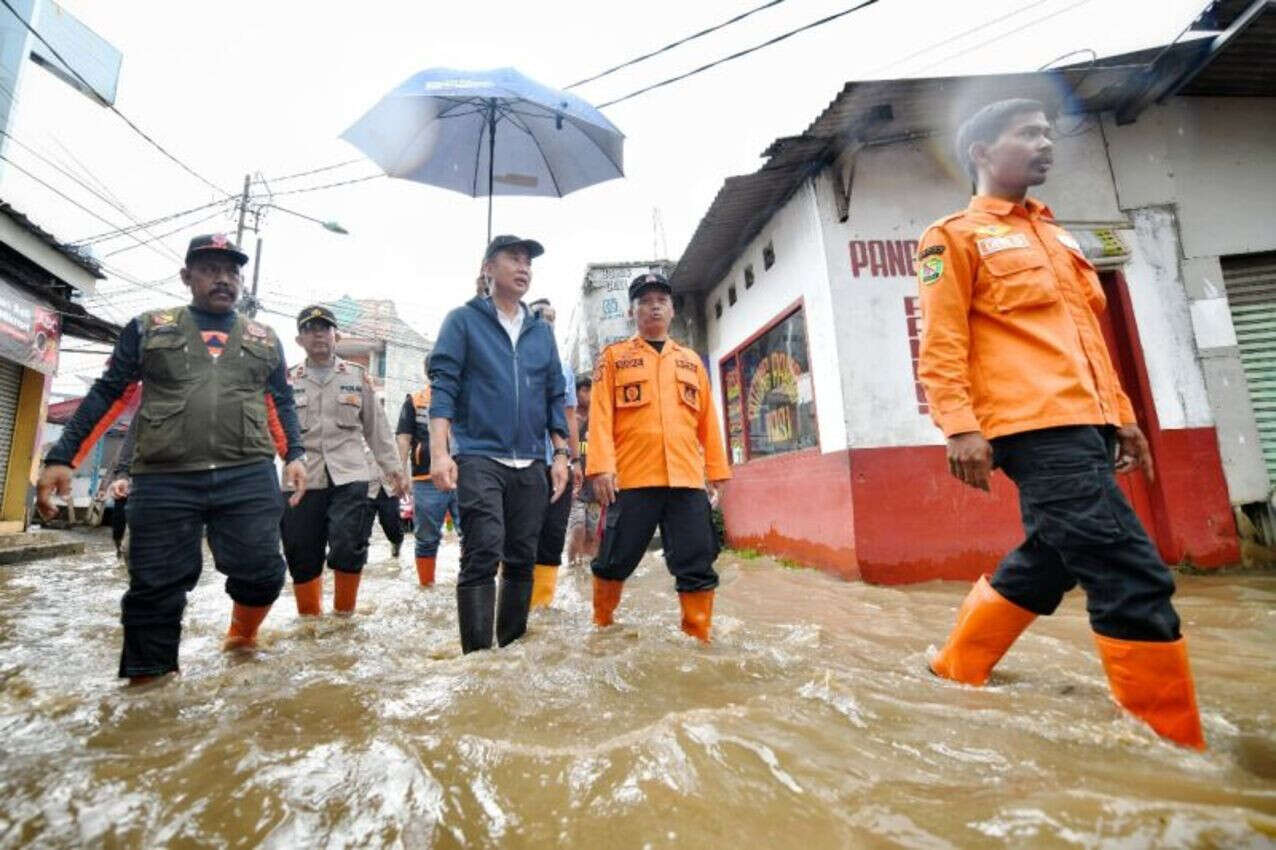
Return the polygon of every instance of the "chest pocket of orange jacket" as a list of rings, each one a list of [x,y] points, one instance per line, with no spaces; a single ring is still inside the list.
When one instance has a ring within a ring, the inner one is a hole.
[[[685,408],[688,408],[691,412],[699,414],[701,402],[698,383],[679,376],[677,383],[679,399]]]
[[[1095,267],[1090,261],[1074,252],[1070,252],[1079,275],[1084,281],[1084,293],[1092,309],[1097,313],[1101,314],[1106,310],[1107,300]]]
[[[646,404],[650,401],[648,382],[644,380],[621,384],[615,387],[615,407],[618,409],[639,407]]]
[[[997,309],[1002,312],[1049,305],[1058,301],[1058,295],[1046,257],[1041,251],[1030,249],[1012,249],[993,253],[983,258],[982,265],[989,293]]]

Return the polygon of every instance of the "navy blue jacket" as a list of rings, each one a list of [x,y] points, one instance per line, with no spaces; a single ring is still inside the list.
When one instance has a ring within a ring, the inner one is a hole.
[[[477,297],[447,314],[427,364],[431,390],[430,417],[450,419],[452,426],[452,450],[454,455],[476,455],[496,458],[543,459],[545,434],[549,430],[566,438],[565,385],[552,326],[524,309],[524,321],[515,347],[498,318],[490,298]]]

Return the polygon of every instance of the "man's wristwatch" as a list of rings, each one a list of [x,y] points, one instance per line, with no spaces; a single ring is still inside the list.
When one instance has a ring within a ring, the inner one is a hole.
[[[559,457],[570,458],[570,451],[566,448],[554,448],[552,455],[555,460]]]

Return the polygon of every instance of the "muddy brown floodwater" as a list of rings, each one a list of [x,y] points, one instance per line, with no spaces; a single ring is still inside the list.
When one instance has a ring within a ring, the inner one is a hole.
[[[117,684],[118,600],[126,578],[106,545],[79,557],[0,569],[0,847],[526,847],[637,848],[1272,847],[1276,837],[1276,574],[1180,578],[1177,602],[1189,635],[1209,752],[1188,752],[1163,743],[1111,704],[1078,593],[1018,642],[984,690],[955,685],[928,675],[925,653],[944,638],[967,587],[963,582],[880,588],[724,554],[713,645],[705,648],[677,632],[677,602],[661,562],[650,558],[627,586],[616,627],[597,634],[589,624],[588,575],[565,568],[554,609],[534,614],[528,638],[505,650],[460,656],[454,613],[455,544],[444,548],[436,589],[418,589],[408,548],[397,566],[378,532],[355,618],[300,622],[288,591],[265,622],[263,649],[245,658],[218,651],[230,608],[218,575],[208,567],[187,608],[181,677],[159,687],[130,692]]]

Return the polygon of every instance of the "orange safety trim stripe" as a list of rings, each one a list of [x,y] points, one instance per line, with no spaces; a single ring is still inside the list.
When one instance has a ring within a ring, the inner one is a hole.
[[[277,452],[281,458],[286,458],[289,447],[285,430],[279,417],[277,409],[272,396],[266,392],[265,397],[267,412],[268,427]]]
[[[120,397],[116,399],[82,442],[71,461],[72,468],[78,468],[96,443],[110,428],[121,413],[129,407],[138,391],[139,382],[131,382]]]

